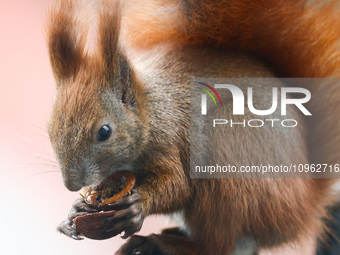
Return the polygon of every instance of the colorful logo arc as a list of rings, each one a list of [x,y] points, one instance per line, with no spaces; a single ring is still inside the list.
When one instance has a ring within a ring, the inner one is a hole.
[[[201,82],[195,82],[202,85],[210,89],[217,97],[222,107],[222,102],[220,97],[216,90],[211,86],[205,83]],[[217,105],[216,101],[214,97],[210,91],[206,89],[199,87],[197,88],[207,93],[213,100],[215,104],[216,105]]]

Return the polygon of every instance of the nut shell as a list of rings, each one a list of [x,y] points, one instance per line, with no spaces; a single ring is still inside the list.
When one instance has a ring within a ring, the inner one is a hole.
[[[93,187],[89,188],[84,196],[85,202],[90,205],[97,208],[101,208],[108,204],[112,203],[130,193],[136,183],[136,179],[134,175],[128,171],[124,170],[122,171],[118,171],[112,175],[108,177],[98,185]],[[109,188],[124,183],[124,186],[120,192],[116,193],[109,197],[104,199],[98,199],[98,197],[102,198]]]
[[[119,221],[113,219],[113,216],[118,212],[113,210],[111,211],[105,211],[86,215],[75,218],[74,223],[76,225],[76,229],[84,236],[91,239],[100,240],[106,239],[110,238],[119,234],[119,232],[111,227]]]
[[[90,213],[83,216],[79,216],[74,219],[74,223],[78,232],[84,236],[91,239],[99,240],[108,239],[120,233],[112,227],[119,221],[113,218],[117,211],[115,210],[110,210],[108,205],[125,196],[130,194],[136,182],[136,178],[131,172],[127,171],[119,171],[114,174],[108,177],[102,182],[98,185],[93,187],[88,188],[85,195],[83,196],[86,203],[97,209],[102,211],[94,213]],[[98,199],[98,196],[103,197],[112,186],[117,185],[117,183],[124,183],[124,186],[121,191],[115,194],[111,197],[104,199]]]

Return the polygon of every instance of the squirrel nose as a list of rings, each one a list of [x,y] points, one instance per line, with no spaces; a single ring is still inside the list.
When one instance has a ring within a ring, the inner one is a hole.
[[[64,178],[64,184],[67,189],[71,191],[79,191],[82,187],[82,185],[75,180],[73,180],[69,178]]]

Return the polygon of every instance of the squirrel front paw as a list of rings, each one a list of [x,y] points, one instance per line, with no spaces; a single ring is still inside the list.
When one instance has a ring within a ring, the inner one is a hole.
[[[123,239],[125,239],[137,232],[141,229],[145,216],[143,210],[143,205],[141,201],[142,196],[135,190],[132,190],[132,194],[128,196],[122,198],[113,203],[108,205],[111,209],[120,208],[117,212],[113,217],[118,223],[111,227],[117,231],[124,232]]]
[[[83,216],[88,214],[97,212],[97,210],[91,207],[87,204],[85,202],[83,198],[82,198],[75,200],[70,211],[68,215],[68,218],[62,222],[60,224],[57,228],[58,231],[76,240],[80,240],[84,239],[81,236],[74,223],[74,219],[79,216]]]
[[[115,252],[115,255],[160,255],[164,253],[160,252],[158,248],[157,235],[143,236],[142,236],[135,235],[130,238],[128,242],[122,246],[119,250]]]
[[[100,240],[109,238],[118,234],[124,231],[124,236],[121,238],[127,238],[140,230],[144,220],[143,207],[141,201],[141,195],[135,190],[133,190],[131,195],[122,198],[111,204],[107,205],[104,212],[99,212],[99,210],[94,208],[87,204],[83,198],[76,200],[73,204],[67,219],[60,224],[57,229],[60,232],[76,240],[82,240],[84,235],[85,236],[92,239],[96,239]]]

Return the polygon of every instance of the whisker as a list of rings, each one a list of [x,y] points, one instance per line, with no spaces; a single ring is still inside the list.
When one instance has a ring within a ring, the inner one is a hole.
[[[48,133],[46,129],[41,127],[42,126],[39,126],[33,123],[25,122],[24,125],[28,125],[32,127],[36,128],[46,133],[47,134]]]
[[[30,164],[27,166],[32,167],[38,167],[47,168],[58,169],[55,171],[59,170],[58,166],[50,165],[36,164]]]
[[[40,172],[34,173],[29,175],[28,177],[31,177],[44,174],[55,173],[59,173],[59,171],[42,171],[44,172]]]
[[[48,139],[46,140],[50,140],[49,136],[47,135],[42,134],[38,133],[32,133],[33,135],[42,137]]]
[[[116,159],[116,158],[111,156],[110,154],[110,156],[101,161],[100,160],[97,164],[99,167],[111,161],[117,160]]]
[[[22,155],[28,156],[32,158],[33,158],[46,161],[47,162],[53,163],[53,164],[57,165],[57,162],[55,158],[53,157],[47,156],[49,155],[38,154],[34,154],[26,152],[21,151],[17,151],[17,153],[24,154]]]

